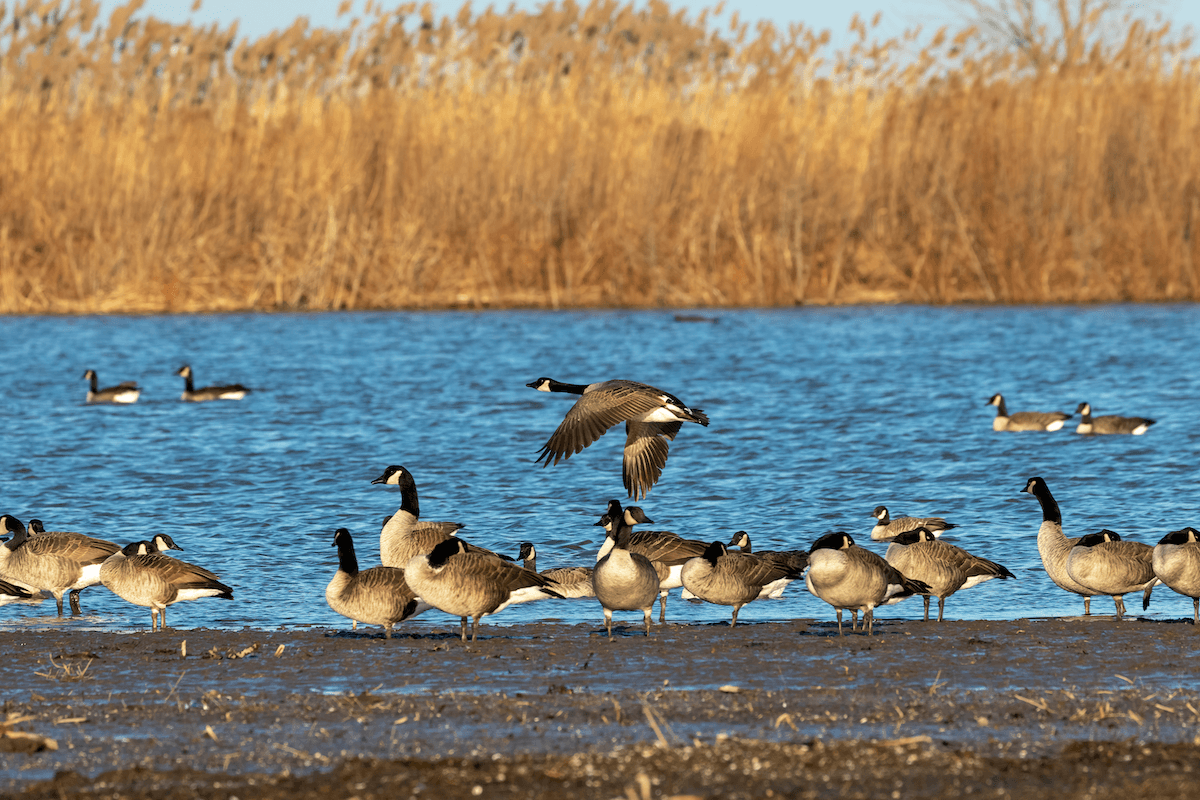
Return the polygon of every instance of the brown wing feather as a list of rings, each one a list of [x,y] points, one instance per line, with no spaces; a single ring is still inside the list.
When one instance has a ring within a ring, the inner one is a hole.
[[[660,477],[668,457],[668,449],[667,438],[660,434],[662,428],[673,427],[677,433],[680,423],[642,423],[628,422],[623,464],[623,481],[629,496],[635,500],[644,498]]]
[[[662,404],[642,392],[640,384],[624,381],[609,381],[600,388],[583,394],[566,414],[562,422],[539,452],[538,461],[544,461],[546,466],[577,453],[597,440],[610,428],[631,418],[651,412]]]
[[[694,540],[687,540],[670,531],[636,531],[631,536],[629,548],[630,552],[642,555],[653,562],[674,563],[681,563],[691,558],[703,555],[707,547],[706,543]]]
[[[81,534],[69,532],[45,532],[31,537],[21,546],[38,555],[48,555],[64,557],[84,565],[99,563],[121,549],[117,544]]]

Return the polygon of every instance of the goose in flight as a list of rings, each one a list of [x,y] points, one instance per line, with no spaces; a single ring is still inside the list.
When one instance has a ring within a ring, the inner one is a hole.
[[[597,440],[610,428],[623,421],[627,424],[623,463],[623,481],[630,497],[637,499],[644,498],[659,478],[668,458],[668,442],[674,438],[686,420],[708,427],[710,419],[699,409],[689,408],[676,396],[645,384],[626,380],[611,380],[584,385],[563,383],[547,377],[542,377],[526,385],[539,391],[576,394],[580,396],[539,452],[538,460],[545,467],[578,453]]]

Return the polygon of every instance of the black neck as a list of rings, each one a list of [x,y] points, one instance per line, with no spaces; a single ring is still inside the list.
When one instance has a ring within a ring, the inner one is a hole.
[[[1061,526],[1062,520],[1061,513],[1058,505],[1047,486],[1044,482],[1036,482],[1033,488],[1033,493],[1037,498],[1042,506],[1044,521],[1052,522]]]
[[[550,391],[555,392],[571,393],[581,395],[586,391],[588,385],[583,385],[563,383],[552,379],[549,382]]]
[[[401,492],[402,496],[402,501],[399,510],[408,512],[415,518],[419,519],[420,514],[418,494],[415,482],[410,474],[406,470],[398,481],[397,485]]]
[[[997,405],[997,415],[1000,416],[1005,417],[1009,416],[1007,411],[1006,406],[1005,400],[1001,396]]]
[[[358,567],[355,550],[351,537],[347,535],[338,536],[337,543],[340,571],[344,572],[352,576],[358,573]]]
[[[98,392],[98,377],[96,373],[92,372],[90,379],[90,389],[92,393]]]
[[[192,375],[190,372],[185,375],[185,390],[190,393],[194,391],[194,384]]]

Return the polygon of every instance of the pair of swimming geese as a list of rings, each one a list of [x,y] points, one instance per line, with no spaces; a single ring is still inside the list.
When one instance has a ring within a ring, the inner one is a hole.
[[[197,389],[194,385],[194,374],[190,365],[184,365],[175,374],[185,379],[185,387],[180,399],[189,402],[203,402],[215,400],[239,400],[244,398],[250,389],[240,384],[212,385]],[[117,404],[129,404],[136,403],[142,391],[136,382],[126,381],[111,387],[100,388],[97,373],[91,369],[87,369],[82,377],[90,382],[85,401],[90,404],[102,403]]]
[[[1024,411],[1009,414],[1003,395],[996,393],[985,404],[997,407],[997,414],[993,421],[993,431],[1058,431],[1072,415],[1061,411],[1041,412]],[[1147,418],[1113,415],[1093,416],[1090,403],[1080,402],[1074,413],[1080,414],[1081,418],[1075,433],[1086,435],[1124,434],[1133,435],[1143,435],[1157,420]]]
[[[1037,539],[1038,550],[1048,575],[1061,589],[1084,596],[1084,615],[1090,615],[1090,599],[1094,596],[1113,596],[1118,619],[1126,613],[1122,595],[1139,591],[1143,593],[1143,609],[1148,607],[1153,587],[1161,583],[1193,600],[1195,624],[1200,625],[1200,542],[1197,529],[1190,527],[1168,533],[1153,547],[1144,543],[1124,540],[1116,533],[1108,529],[1076,538],[1068,538],[1063,531],[1061,510],[1042,477],[1032,477],[1022,491],[1037,497],[1043,512],[1043,521],[1039,527]]]
[[[232,599],[232,588],[222,583],[216,575],[206,569],[165,555],[168,550],[183,550],[167,534],[158,534],[150,541],[133,542],[123,548],[112,542],[74,532],[45,531],[39,520],[31,519],[28,528],[12,515],[0,515],[0,529],[11,535],[0,547],[0,591],[0,603],[32,598],[35,593],[46,592],[55,598],[59,616],[63,615],[63,595],[68,592],[72,614],[80,614],[79,592],[101,583],[127,602],[151,609],[152,628],[165,629],[165,608],[173,603],[209,597]]]

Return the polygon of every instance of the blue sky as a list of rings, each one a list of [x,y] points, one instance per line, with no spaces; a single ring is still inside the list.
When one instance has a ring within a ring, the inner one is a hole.
[[[962,21],[955,14],[956,5],[948,0],[726,0],[727,12],[738,11],[745,20],[769,19],[784,30],[790,22],[800,22],[817,30],[830,29],[836,43],[842,41],[849,23],[855,12],[869,20],[877,12],[882,12],[880,31],[883,39],[898,35],[908,28],[919,24],[929,29]],[[336,13],[340,0],[292,0],[286,3],[247,2],[243,0],[204,0],[198,12],[191,12],[192,0],[147,0],[141,12],[174,22],[192,21],[203,25],[216,21],[225,24],[240,18],[239,36],[258,37],[274,29],[285,28],[299,16],[306,16],[314,26],[341,27]],[[1177,26],[1188,25],[1200,31],[1200,0],[1161,0],[1157,2],[1129,3],[1161,12]],[[686,8],[693,13],[716,4],[708,0],[667,0],[673,9]],[[453,15],[463,3],[438,0],[434,5],[439,15]],[[518,7],[535,8],[541,3],[533,0],[519,0]],[[117,0],[102,0],[102,7],[107,10],[117,6]],[[383,8],[398,7],[400,0],[383,0]],[[508,8],[509,0],[493,3],[498,10]],[[489,3],[476,2],[471,5],[477,11],[483,10]],[[364,0],[355,0],[354,8],[362,10]],[[578,0],[582,6],[588,0]]]

